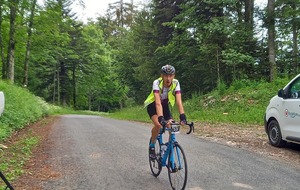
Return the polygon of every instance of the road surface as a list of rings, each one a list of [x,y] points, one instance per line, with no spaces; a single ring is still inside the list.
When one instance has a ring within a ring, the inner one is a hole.
[[[166,168],[163,168],[161,173],[157,178],[152,175],[149,167],[148,156],[148,143],[151,129],[151,125],[135,122],[123,121],[97,116],[71,115],[64,115],[55,123],[49,137],[53,144],[52,149],[47,150],[48,158],[47,162],[53,170],[60,173],[59,177],[48,180],[44,182],[43,186],[45,190],[55,189],[58,190],[84,190],[120,190],[149,189],[162,190],[171,189]],[[237,189],[282,190],[286,189],[291,190],[300,188],[300,167],[296,168],[292,166],[243,149],[236,148],[225,145],[204,140],[193,135],[186,135],[183,130],[177,137],[178,141],[184,149],[188,163],[188,180],[186,189],[193,190],[233,190]]]

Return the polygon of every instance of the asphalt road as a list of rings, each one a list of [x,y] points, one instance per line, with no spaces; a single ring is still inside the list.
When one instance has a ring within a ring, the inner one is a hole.
[[[152,175],[149,167],[148,156],[148,143],[150,135],[151,125],[117,120],[97,116],[65,115],[60,118],[54,125],[49,138],[53,144],[52,149],[48,150],[49,158],[47,161],[54,171],[58,171],[61,175],[57,178],[50,179],[44,183],[44,189],[67,190],[111,190],[123,189],[128,190],[141,189],[145,190],[149,189],[162,190],[171,189],[166,168],[163,168],[162,172],[157,178]],[[300,189],[300,168],[295,168],[290,165],[244,150],[204,140],[191,135],[186,135],[183,130],[176,138],[185,151],[188,163],[188,180],[186,189],[195,190],[221,190],[250,189],[269,190]]]

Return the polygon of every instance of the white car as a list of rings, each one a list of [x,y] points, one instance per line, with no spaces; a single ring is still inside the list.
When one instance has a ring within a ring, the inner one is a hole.
[[[284,88],[279,90],[277,95],[272,98],[267,108],[264,120],[265,124],[265,130],[268,136],[270,144],[274,146],[279,147],[283,146],[287,142],[291,142],[295,143],[300,144],[300,73],[288,83]]]

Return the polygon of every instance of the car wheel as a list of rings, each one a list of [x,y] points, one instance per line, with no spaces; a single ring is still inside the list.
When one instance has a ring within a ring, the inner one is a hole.
[[[284,142],[286,141],[282,140],[282,137],[280,127],[277,121],[276,120],[272,120],[268,125],[268,136],[270,144],[276,147],[281,147],[286,143]]]

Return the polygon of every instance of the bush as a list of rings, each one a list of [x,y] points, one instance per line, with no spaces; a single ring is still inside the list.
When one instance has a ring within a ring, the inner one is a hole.
[[[263,125],[263,119],[265,111],[271,97],[277,94],[278,89],[283,88],[288,83],[289,79],[279,79],[271,83],[263,81],[256,81],[244,80],[236,81],[227,89],[226,85],[221,83],[217,89],[208,94],[203,95],[200,93],[196,93],[188,100],[184,100],[184,108],[189,121],[204,121],[212,123],[217,122],[247,124]],[[113,117],[124,119],[139,120],[150,121],[145,110],[141,111],[142,107],[136,107],[131,109],[129,108],[117,112],[117,114],[112,114]],[[178,119],[178,113],[175,105],[175,107],[171,110],[175,119]]]
[[[4,92],[5,100],[5,108],[3,114],[0,119],[0,140],[4,139],[8,136],[15,130],[21,129],[25,126],[38,120],[42,117],[49,114],[49,108],[47,103],[41,99],[37,97],[32,94],[26,89],[9,84],[4,81],[0,81],[0,90]]]

